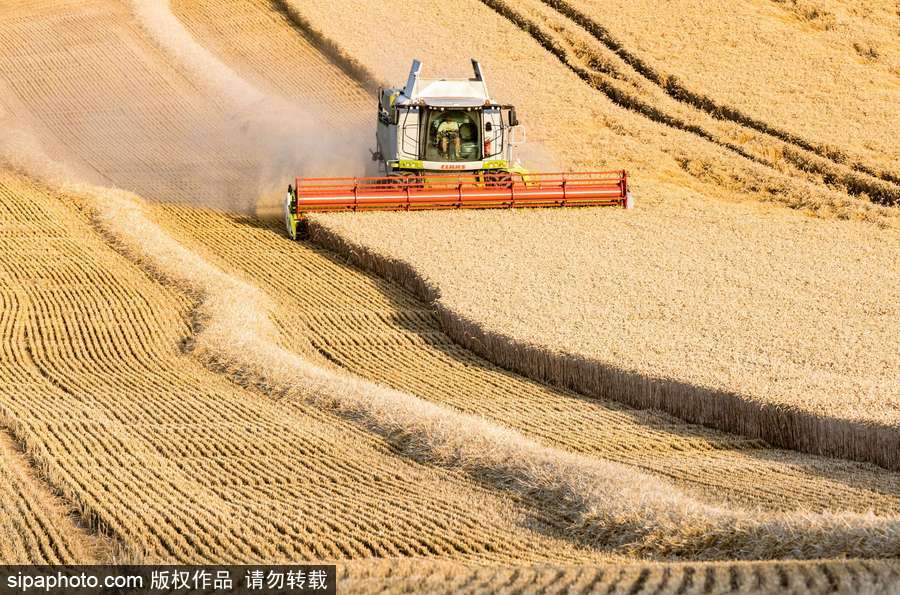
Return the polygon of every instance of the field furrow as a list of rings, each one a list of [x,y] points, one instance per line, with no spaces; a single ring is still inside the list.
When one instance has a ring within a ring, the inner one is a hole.
[[[891,205],[898,196],[892,149],[870,135],[882,109],[845,148],[815,126],[797,125],[722,92],[678,79],[630,31],[618,38],[592,0],[430,0],[421,4],[314,0],[13,0],[0,6],[0,124],[11,123],[10,139],[0,138],[0,160],[66,175],[41,182],[0,165],[0,561],[261,562],[337,561],[344,591],[696,593],[775,591],[889,592],[900,578],[900,474],[865,464],[771,448],[753,428],[762,418],[741,414],[735,426],[709,422],[653,393],[647,402],[590,385],[545,353],[582,365],[588,360],[567,350],[586,327],[591,337],[617,339],[613,360],[643,365],[625,388],[644,395],[643,379],[662,372],[686,391],[734,381],[781,396],[843,391],[854,422],[891,386],[892,353],[882,348],[894,307],[890,274],[864,291],[853,268],[884,270],[897,221]],[[274,199],[295,175],[357,175],[367,166],[377,85],[404,80],[411,57],[425,58],[427,75],[469,68],[463,52],[481,58],[496,99],[517,104],[538,145],[531,157],[567,169],[629,167],[640,206],[637,210],[478,214],[483,228],[463,213],[315,219],[318,244],[289,242],[271,216]],[[545,334],[521,350],[520,336],[478,321],[479,307]],[[890,451],[894,433],[841,435],[852,453]],[[455,252],[443,262],[480,287],[460,284],[403,241]],[[824,336],[847,348],[824,365],[806,347]],[[815,452],[820,432],[800,433],[780,416],[774,426]],[[510,352],[524,359],[523,373],[581,390],[557,388],[510,371]],[[627,238],[643,238],[636,261],[605,255],[625,255]],[[707,290],[672,292],[671,269],[684,274],[679,286]],[[758,201],[777,202],[827,219],[812,219]],[[732,429],[734,434],[686,422],[669,413]],[[797,331],[790,318],[817,299]],[[862,352],[869,364],[848,364],[845,355]],[[355,267],[354,262],[406,284],[408,288]],[[734,413],[712,399],[711,416]],[[539,340],[546,336],[564,339],[551,349]],[[530,319],[542,310],[549,332]],[[838,98],[827,106],[870,104]],[[811,561],[737,562],[800,557]]]
[[[793,593],[827,593],[832,592],[890,594],[893,588],[892,582],[900,576],[900,566],[893,562],[875,563],[768,563],[632,565],[583,567],[571,566],[525,566],[490,568],[467,568],[445,564],[414,561],[388,564],[351,564],[341,569],[341,588],[347,592],[405,592],[409,590],[426,590],[432,593],[604,593],[620,595],[673,595],[776,592]]]

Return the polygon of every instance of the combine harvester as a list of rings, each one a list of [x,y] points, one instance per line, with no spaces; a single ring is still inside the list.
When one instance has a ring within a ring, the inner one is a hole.
[[[361,178],[297,178],[285,196],[284,213],[288,234],[294,239],[305,234],[305,214],[315,212],[372,211],[492,208],[591,206],[619,206],[631,208],[633,204],[625,171],[569,173],[535,173],[527,171],[513,158],[513,149],[524,142],[514,106],[497,104],[490,97],[479,63],[473,59],[474,79],[420,79],[421,62],[414,60],[405,88],[380,90],[376,144],[371,158],[378,163],[380,176]]]

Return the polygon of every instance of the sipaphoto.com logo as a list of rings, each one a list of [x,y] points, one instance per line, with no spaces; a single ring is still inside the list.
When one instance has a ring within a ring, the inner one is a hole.
[[[91,595],[185,595],[195,594],[216,595],[251,593],[257,595],[335,595],[337,578],[336,565],[298,564],[294,565],[139,565],[29,566],[0,565],[0,595],[40,593]]]
[[[70,592],[82,590],[91,591],[108,591],[112,590],[125,591],[138,591],[144,589],[145,577],[140,575],[126,572],[106,572],[94,570],[89,571],[85,570],[79,572],[73,569],[59,569],[46,572],[34,568],[30,568],[7,575],[6,582],[7,592],[27,593],[32,592]]]

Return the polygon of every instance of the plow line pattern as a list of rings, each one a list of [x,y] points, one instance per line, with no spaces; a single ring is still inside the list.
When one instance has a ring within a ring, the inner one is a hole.
[[[287,336],[282,338],[283,345],[307,357],[309,345],[329,362],[358,375],[426,399],[510,427],[543,444],[573,452],[620,462],[671,478],[684,487],[718,502],[723,498],[747,506],[778,510],[804,508],[827,512],[837,500],[847,509],[894,514],[900,510],[900,476],[863,465],[773,449],[758,440],[692,425],[650,409],[635,409],[612,400],[585,396],[539,383],[497,367],[462,345],[466,343],[447,322],[451,314],[413,283],[417,276],[399,276],[397,268],[357,247],[340,244],[313,222],[314,240],[335,249],[334,253],[303,243],[286,242],[280,230],[252,219],[169,205],[153,207],[152,218],[179,242],[225,270],[260,287],[277,302],[272,319]],[[348,260],[398,283],[362,273],[347,266]],[[412,294],[397,285],[410,286]]]

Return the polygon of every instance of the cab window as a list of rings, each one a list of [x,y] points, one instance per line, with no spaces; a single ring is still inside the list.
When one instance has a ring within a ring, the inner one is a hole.
[[[430,161],[476,161],[481,159],[481,145],[479,141],[480,121],[480,112],[476,111],[456,110],[429,110],[424,159]]]

